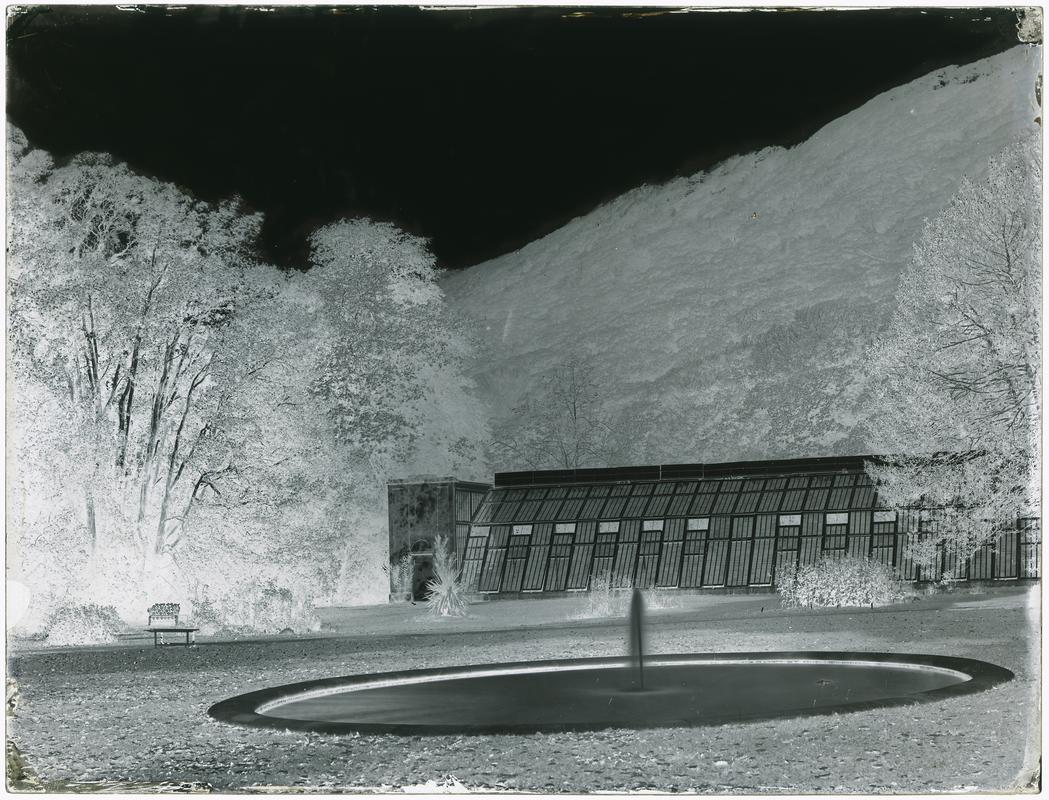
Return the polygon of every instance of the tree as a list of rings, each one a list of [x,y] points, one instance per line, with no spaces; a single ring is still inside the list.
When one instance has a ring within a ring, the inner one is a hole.
[[[372,543],[364,532],[354,526],[360,478],[337,441],[331,409],[317,397],[315,384],[325,357],[316,299],[301,292],[285,274],[258,266],[250,272],[269,290],[241,308],[232,323],[251,336],[251,346],[243,348],[244,374],[231,375],[211,421],[210,449],[203,454],[220,468],[200,478],[200,491],[183,520],[188,533],[178,546],[178,563],[185,569],[197,606],[204,605],[215,622],[260,626],[273,630],[307,625],[311,599],[334,592],[345,548],[365,549]]]
[[[305,609],[311,596],[332,592],[341,580],[355,586],[342,597],[368,598],[368,583],[385,590],[386,539],[379,488],[391,463],[410,454],[431,392],[430,377],[462,356],[425,243],[384,224],[356,221],[326,226],[313,236],[313,268],[282,273],[253,257],[260,220],[234,203],[204,204],[171,185],[144,177],[103,155],[84,154],[59,167],[10,128],[9,271],[9,374],[11,385],[13,562],[44,604],[112,605],[131,620],[155,599],[194,602],[216,621],[276,624],[274,614]]]
[[[874,451],[887,454],[885,460],[868,465],[884,502],[892,506],[936,508],[939,521],[936,534],[924,537],[913,555],[921,562],[931,562],[939,542],[949,542],[963,559],[1038,506],[1038,428],[1040,416],[1040,163],[1036,143],[1024,142],[1010,147],[992,161],[985,182],[965,181],[947,208],[934,220],[928,221],[897,291],[898,306],[888,328],[868,353],[872,395],[869,408],[870,443]]]
[[[603,403],[603,388],[590,364],[581,356],[574,353],[544,377],[537,392],[513,409],[513,417],[504,427],[503,433],[495,437],[491,446],[495,460],[513,469],[527,468],[533,469],[601,467],[615,464],[633,448],[641,445],[640,420],[625,414],[616,415],[605,410]]]
[[[340,440],[376,464],[403,459],[409,455],[425,413],[428,382],[420,379],[421,373],[452,367],[451,348],[456,335],[436,282],[434,259],[423,240],[404,233],[391,224],[357,220],[345,220],[319,228],[311,237],[311,269],[301,276],[302,287],[319,298],[327,336],[326,354],[317,385],[319,394],[331,405]]]
[[[15,383],[15,415],[21,430],[20,465],[31,473],[35,464],[46,473],[51,457],[61,464],[61,484],[45,475],[42,482],[66,497],[65,509],[79,508],[82,537],[64,535],[65,548],[79,548],[86,560],[79,590],[94,594],[120,586],[172,583],[174,554],[195,499],[228,467],[216,443],[215,415],[228,388],[250,372],[254,334],[232,322],[238,308],[266,290],[246,278],[250,249],[260,221],[229,203],[214,207],[199,202],[170,185],[139,176],[105,156],[86,154],[57,169],[23,146],[13,149],[16,174],[9,252],[10,336]]]
[[[289,277],[290,284],[312,307],[318,329],[309,342],[318,359],[311,392],[332,422],[332,440],[339,445],[339,472],[353,477],[352,495],[341,508],[355,537],[348,537],[340,560],[341,583],[373,587],[369,593],[358,590],[342,600],[386,598],[388,582],[381,571],[389,559],[385,503],[386,481],[390,474],[412,459],[422,438],[434,439],[436,410],[476,406],[460,383],[462,367],[470,355],[469,344],[462,335],[457,321],[449,314],[437,278],[434,259],[424,240],[407,234],[390,224],[359,220],[343,220],[320,228],[311,237],[311,269]],[[444,450],[444,462],[461,442],[458,438]],[[467,454],[458,463],[476,461]]]

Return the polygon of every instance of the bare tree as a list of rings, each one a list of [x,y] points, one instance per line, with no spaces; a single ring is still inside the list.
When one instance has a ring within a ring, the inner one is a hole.
[[[922,506],[939,508],[938,534],[927,537],[913,555],[924,562],[933,556],[937,542],[952,541],[963,558],[1037,507],[1040,352],[1040,162],[1036,143],[1014,144],[992,161],[985,182],[965,182],[946,210],[927,224],[897,292],[898,307],[887,331],[869,352],[869,373],[873,390],[869,410],[870,444],[875,451],[889,454],[883,463],[869,465],[884,500],[895,507]]]
[[[531,469],[600,467],[614,464],[632,448],[636,451],[641,445],[641,420],[627,414],[616,415],[605,410],[605,392],[590,362],[574,353],[543,378],[536,392],[513,410],[512,418],[492,442],[493,461],[514,468],[526,467]]]

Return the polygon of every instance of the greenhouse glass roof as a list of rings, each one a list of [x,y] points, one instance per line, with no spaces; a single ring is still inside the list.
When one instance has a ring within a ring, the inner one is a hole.
[[[872,457],[841,458],[500,473],[472,517],[463,560],[463,580],[468,592],[498,593],[586,591],[596,585],[679,588],[770,587],[821,559],[854,557],[876,560],[905,580],[974,579],[1011,579],[1038,576],[1038,520],[1018,521],[1017,530],[1005,533],[968,561],[943,548],[939,563],[933,567],[915,565],[908,552],[911,539],[936,532],[935,513],[915,509],[893,510],[882,507],[863,463]]]

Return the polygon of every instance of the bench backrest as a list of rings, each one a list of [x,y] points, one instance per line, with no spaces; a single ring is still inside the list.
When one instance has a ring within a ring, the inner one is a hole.
[[[149,619],[148,625],[152,625],[156,622],[169,622],[174,625],[178,624],[180,605],[176,603],[158,603],[149,607],[148,611]]]

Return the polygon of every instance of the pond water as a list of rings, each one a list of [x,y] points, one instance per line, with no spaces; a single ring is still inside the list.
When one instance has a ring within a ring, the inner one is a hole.
[[[731,721],[850,710],[924,700],[982,689],[1012,677],[1008,670],[971,659],[893,654],[794,653],[650,656],[644,662],[644,690],[638,690],[632,663],[618,659],[590,659],[441,669],[333,679],[260,691],[213,706],[211,715],[231,722],[332,732],[438,733],[558,730],[717,724]]]

